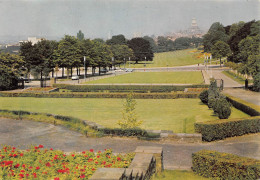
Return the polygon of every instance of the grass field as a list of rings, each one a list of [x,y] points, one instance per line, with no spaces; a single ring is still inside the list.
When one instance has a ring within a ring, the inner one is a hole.
[[[162,174],[161,175],[153,176],[152,180],[209,180],[209,178],[205,178],[201,176],[197,175],[191,171],[179,170],[164,170]]]
[[[191,65],[195,64],[202,63],[204,62],[204,58],[197,58],[198,53],[196,52],[190,52],[194,50],[192,49],[188,49],[186,50],[181,50],[169,52],[157,53],[154,54],[154,58],[153,61],[149,61],[145,62],[146,61],[140,61],[139,64],[133,64],[136,62],[131,62],[129,66],[129,64],[127,64],[127,69],[128,67],[133,68],[144,68],[145,63],[147,68],[154,67],[169,67],[178,66]]]
[[[118,84],[127,83],[150,84],[152,83],[155,84],[165,83],[168,84],[202,84],[203,82],[203,78],[201,72],[197,71],[183,71],[179,72],[135,72],[122,75],[96,80],[87,82],[87,84],[107,84],[120,83]]]
[[[43,98],[21,97],[0,97],[0,109],[15,110],[23,110],[27,111],[57,114],[75,117],[96,122],[107,127],[118,127],[117,122],[121,119],[122,115],[121,110],[124,99],[99,99],[77,98]],[[199,99],[138,99],[137,102],[136,112],[139,120],[143,120],[143,124],[141,127],[145,129],[164,130],[172,130],[177,133],[183,132],[190,133],[194,133],[193,122],[201,122],[218,119],[213,113],[213,111],[208,109],[207,105],[202,105]],[[249,116],[236,109],[232,109],[232,114],[230,118],[247,117]]]

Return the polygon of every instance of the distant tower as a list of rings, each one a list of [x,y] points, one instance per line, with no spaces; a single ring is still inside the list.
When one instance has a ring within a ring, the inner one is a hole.
[[[189,31],[189,33],[194,35],[197,34],[201,34],[202,32],[199,27],[198,28],[197,22],[195,18],[192,18],[192,21],[191,26],[188,31]]]

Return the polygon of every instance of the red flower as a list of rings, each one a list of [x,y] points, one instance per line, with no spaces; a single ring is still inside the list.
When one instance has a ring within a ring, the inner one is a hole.
[[[57,177],[55,177],[54,180],[61,180]]]
[[[30,174],[26,174],[27,178],[29,175]]]
[[[89,162],[93,161],[94,160],[90,158],[88,161]]]
[[[13,167],[17,168],[21,165],[18,163]]]
[[[20,155],[22,158],[23,154],[23,153],[21,153]]]
[[[21,166],[24,168],[27,166],[24,164]]]
[[[19,174],[20,177],[23,178],[24,178],[24,175],[23,174]]]
[[[35,173],[33,173],[33,177],[36,178],[37,178],[37,174]]]
[[[73,157],[76,155],[72,154],[72,158]]]
[[[66,154],[63,154],[63,157],[66,157]]]
[[[50,148],[50,150],[53,150],[53,148]]]
[[[13,157],[16,157],[17,155],[18,154],[13,154]]]
[[[15,148],[17,147],[12,147],[13,150],[17,149]]]
[[[98,158],[100,158],[99,154],[97,157]]]
[[[118,159],[116,160],[121,161],[121,158],[119,157],[116,158]]]
[[[95,160],[95,164],[98,164],[97,160],[96,162]]]
[[[85,175],[83,174],[79,177],[81,178],[85,178]]]
[[[44,148],[44,146],[42,145],[37,146],[40,148]]]
[[[85,154],[87,152],[83,151],[82,154]]]
[[[51,165],[49,162],[47,163],[46,164],[47,167],[51,167]]]
[[[91,149],[90,148],[90,152],[93,152],[95,150]]]
[[[41,168],[38,166],[37,165],[36,170],[39,170]]]
[[[37,147],[36,145],[34,148],[35,150],[39,148]]]
[[[26,172],[23,170],[19,171],[22,172]]]
[[[95,168],[92,168],[92,171],[95,171]]]

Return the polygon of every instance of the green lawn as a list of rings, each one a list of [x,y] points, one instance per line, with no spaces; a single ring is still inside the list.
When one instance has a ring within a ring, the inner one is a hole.
[[[222,73],[229,77],[240,84],[245,85],[245,82],[246,78],[242,76],[239,76],[234,73],[230,71],[222,71]],[[253,80],[249,80],[249,83],[253,83]]]
[[[128,63],[126,66],[126,67],[135,68],[144,68],[145,63],[147,68],[154,67],[169,67],[178,66],[191,65],[195,64],[202,63],[204,62],[204,58],[197,58],[195,57],[199,54],[196,52],[190,52],[194,50],[195,49],[188,49],[186,50],[181,50],[169,52],[157,53],[154,54],[154,58],[153,61],[149,61],[145,62],[146,61],[140,61],[139,64],[133,64],[136,62],[131,62],[130,67]]]
[[[15,110],[23,110],[27,111],[57,114],[71,116],[87,120],[96,122],[107,127],[118,127],[117,123],[121,118],[122,105],[125,99],[101,99],[79,98],[44,98],[22,97],[0,97],[0,109]],[[143,120],[143,124],[141,127],[145,129],[164,130],[172,130],[177,133],[182,133],[186,128],[186,133],[194,133],[193,122],[201,122],[218,119],[213,113],[213,111],[208,109],[206,105],[201,104],[200,99],[138,99],[136,110],[139,120]],[[230,118],[248,117],[249,116],[236,109],[232,109],[232,114]]]
[[[87,84],[105,84],[120,83],[118,84],[127,83],[136,83],[143,84],[141,83],[148,84],[152,84],[150,83],[157,84],[163,83],[174,84],[200,84],[204,83],[202,75],[200,71],[181,71],[179,72],[135,72],[122,75],[96,80],[87,82]]]
[[[208,178],[205,178],[201,176],[197,175],[191,171],[179,170],[164,170],[162,174],[160,175],[155,176],[151,179],[154,180],[208,180]]]

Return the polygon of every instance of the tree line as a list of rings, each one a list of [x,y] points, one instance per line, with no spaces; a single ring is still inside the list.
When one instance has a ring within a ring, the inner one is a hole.
[[[219,58],[221,63],[221,58],[227,57],[228,65],[236,69],[240,73],[252,76],[254,81],[254,88],[256,91],[260,91],[260,45],[260,21],[251,20],[253,21],[245,22],[241,21],[228,26],[224,26],[218,22],[213,23],[210,28],[208,32],[204,35],[203,39],[204,51],[212,53],[213,57]]]

